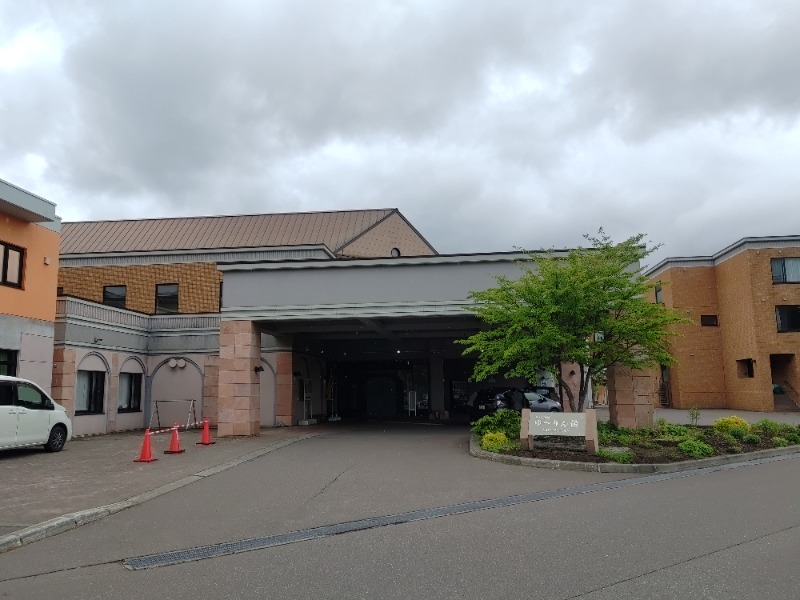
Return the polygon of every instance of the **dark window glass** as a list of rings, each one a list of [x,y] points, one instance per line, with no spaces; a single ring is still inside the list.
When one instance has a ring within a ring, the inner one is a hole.
[[[789,305],[785,306],[776,306],[777,328],[778,332],[795,332],[800,331],[800,306],[796,305]]]
[[[717,315],[701,315],[700,320],[701,326],[718,326],[718,319]]]
[[[22,287],[22,281],[24,254],[24,250],[6,243],[0,241],[0,284],[15,287]]]
[[[120,373],[119,380],[119,389],[118,408],[119,412],[136,412],[141,411],[141,401],[142,375],[138,373]]]
[[[771,260],[772,279],[773,283],[800,283],[800,258],[781,258]]]
[[[46,399],[39,390],[28,385],[23,384],[19,384],[17,388],[17,405],[34,410],[42,410],[47,408],[47,403]]]
[[[655,288],[655,300],[657,304],[662,304],[663,302],[663,293],[662,286],[660,285],[656,285]]]
[[[14,403],[14,387],[12,383],[6,382],[0,382],[0,406],[12,406]]]
[[[105,373],[100,371],[79,371],[77,377],[77,384],[75,406],[76,410],[76,414],[98,414],[103,413],[104,409]]]
[[[17,351],[0,349],[0,375],[16,376],[17,372]]]
[[[177,314],[179,309],[178,294],[178,284],[156,284],[156,297],[155,314]]]
[[[125,308],[126,304],[126,286],[122,285],[123,286],[105,286],[103,289],[103,304],[114,307],[121,308]]]

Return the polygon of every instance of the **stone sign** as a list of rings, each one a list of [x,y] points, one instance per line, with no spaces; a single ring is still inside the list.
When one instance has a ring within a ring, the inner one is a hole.
[[[597,428],[596,414],[594,409],[588,409],[582,413],[533,413],[528,409],[523,409],[520,437],[521,448],[531,450],[534,446],[534,436],[558,436],[585,437],[587,453],[596,454],[599,448]]]

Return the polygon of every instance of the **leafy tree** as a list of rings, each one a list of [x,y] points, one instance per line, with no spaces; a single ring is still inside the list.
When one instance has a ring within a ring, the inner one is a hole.
[[[635,369],[675,363],[667,348],[670,337],[676,334],[669,325],[692,322],[672,310],[649,301],[645,296],[656,284],[647,282],[638,263],[659,247],[648,248],[643,242],[644,234],[635,235],[616,245],[601,229],[596,237],[585,235],[591,246],[564,252],[529,252],[529,260],[519,262],[522,273],[519,278],[497,277],[497,287],[469,294],[476,305],[470,309],[487,325],[486,329],[458,342],[467,346],[463,354],[478,353],[478,359],[471,379],[479,381],[496,374],[536,381],[541,370],[551,371],[567,394],[572,411],[581,411],[592,377],[602,377],[608,367],[616,363]],[[580,374],[580,388],[577,398],[562,376],[561,363],[578,363]]]

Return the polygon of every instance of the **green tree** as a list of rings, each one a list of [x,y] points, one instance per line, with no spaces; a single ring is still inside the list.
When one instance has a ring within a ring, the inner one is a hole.
[[[542,369],[552,372],[567,394],[573,412],[582,410],[592,377],[602,377],[608,367],[616,363],[636,369],[675,363],[668,346],[669,337],[677,335],[669,325],[692,322],[676,312],[649,301],[646,296],[656,283],[648,283],[638,264],[658,247],[648,248],[643,242],[644,234],[635,235],[616,245],[601,229],[597,237],[585,236],[591,245],[566,252],[529,252],[529,260],[519,262],[522,274],[517,280],[502,276],[496,278],[497,286],[484,291],[470,292],[470,297],[475,304],[471,309],[486,325],[485,329],[459,342],[466,346],[464,354],[474,353],[478,355],[472,378],[478,382],[496,374],[536,381]],[[579,364],[580,388],[577,398],[562,376],[561,363]]]

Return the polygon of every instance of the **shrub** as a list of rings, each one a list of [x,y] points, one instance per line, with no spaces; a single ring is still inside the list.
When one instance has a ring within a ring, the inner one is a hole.
[[[772,438],[772,442],[775,446],[780,447],[784,447],[789,445],[789,441],[785,438],[776,436]]]
[[[519,440],[521,431],[521,414],[513,410],[502,409],[491,415],[485,415],[473,423],[472,430],[475,433],[481,438],[487,433],[492,432],[504,433],[508,440]]]
[[[621,446],[625,446],[630,447],[628,446],[636,445],[638,441],[638,437],[634,434],[630,433],[622,433],[617,436],[617,441]]]
[[[514,445],[503,432],[488,432],[482,436],[480,442],[481,449],[491,452],[499,452],[502,450],[512,449]]]
[[[791,444],[800,444],[800,435],[799,435],[795,433],[789,433],[784,436]]]
[[[746,435],[745,435],[743,439],[744,442],[750,444],[759,444],[761,443],[761,439],[758,435],[751,433]]]
[[[653,449],[662,447],[657,442],[650,439],[644,438],[638,438],[634,440],[634,444],[638,447],[643,448]]]
[[[700,413],[700,409],[696,407],[691,407],[688,411],[688,415],[690,419],[691,426],[697,426],[699,421]]]
[[[738,440],[742,440],[748,433],[748,429],[741,427],[732,427],[729,431],[730,436]]]
[[[749,432],[750,427],[746,420],[736,416],[718,418],[713,424],[713,429],[721,433],[729,433],[732,428],[742,428]]]
[[[781,432],[782,426],[780,423],[767,419],[763,419],[753,424],[753,429],[761,433],[767,437],[775,437]]]
[[[693,430],[686,426],[673,424],[664,424],[664,426],[659,428],[659,431],[662,438],[666,439],[679,441],[692,436]]]
[[[714,449],[706,443],[690,439],[691,440],[686,440],[678,444],[678,448],[686,455],[695,458],[700,458],[706,456],[710,456],[714,454]]]
[[[622,464],[629,464],[634,462],[635,457],[633,453],[629,451],[617,452],[608,450],[600,449],[597,454],[599,456],[613,461]]]

